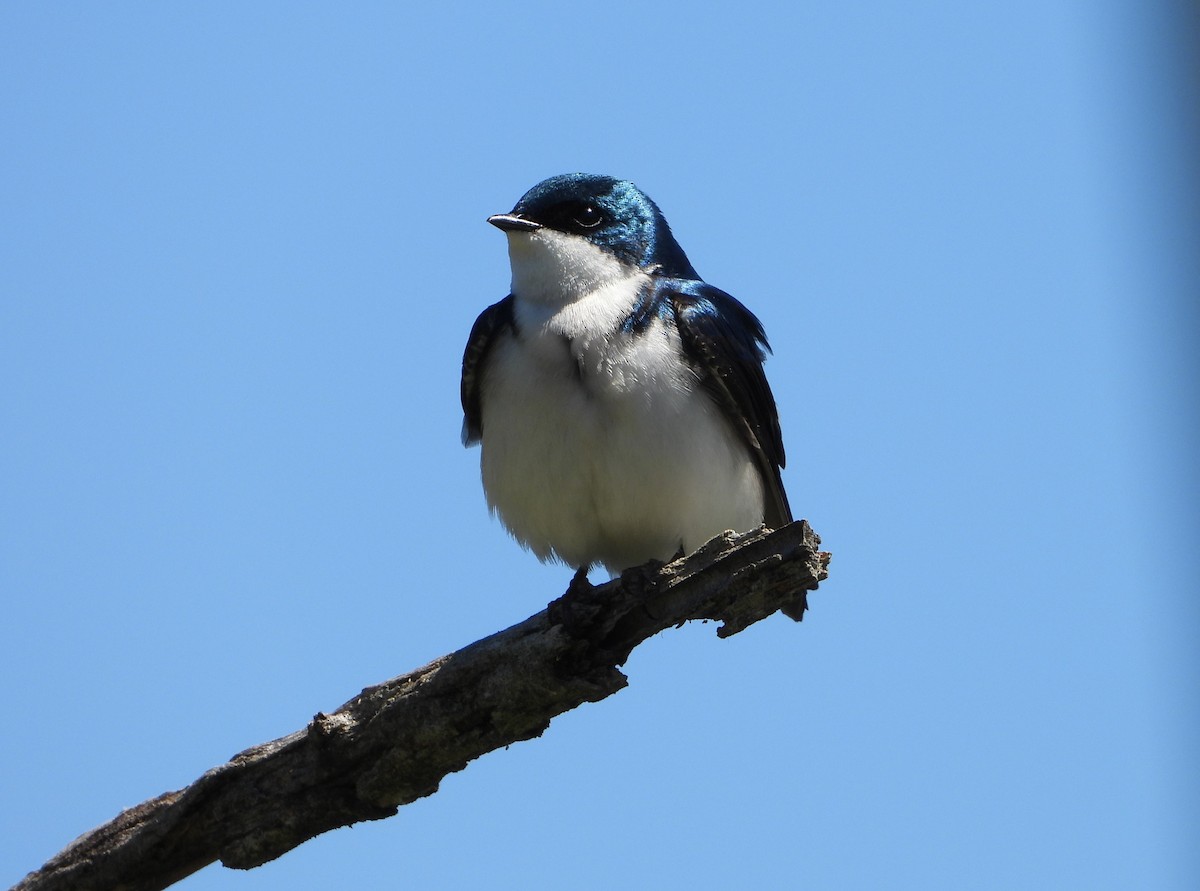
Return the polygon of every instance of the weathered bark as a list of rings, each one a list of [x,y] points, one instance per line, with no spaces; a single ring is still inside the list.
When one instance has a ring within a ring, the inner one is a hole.
[[[578,580],[543,612],[413,672],[367,689],[330,715],[318,713],[305,729],[240,753],[184,788],[142,803],[76,840],[39,870],[28,875],[14,890],[145,891],[164,888],[216,860],[235,868],[254,868],[330,829],[393,815],[400,806],[437,791],[441,779],[486,752],[542,734],[552,718],[585,702],[598,701],[624,688],[628,679],[618,670],[635,646],[660,631],[696,618],[721,621],[717,636],[726,637],[779,610],[799,619],[807,593],[826,577],[829,555],[818,551],[820,541],[804,520],[774,531],[721,535],[687,558],[626,571],[620,578],[595,588]]]

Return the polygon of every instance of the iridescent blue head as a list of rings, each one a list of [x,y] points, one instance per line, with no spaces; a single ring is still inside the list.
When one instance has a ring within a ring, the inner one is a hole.
[[[544,228],[580,237],[624,262],[656,275],[695,279],[700,278],[674,237],[666,220],[655,203],[631,182],[604,175],[576,173],[555,176],[538,183],[520,198],[510,214],[499,214],[489,218],[489,222],[506,231],[533,231]]]

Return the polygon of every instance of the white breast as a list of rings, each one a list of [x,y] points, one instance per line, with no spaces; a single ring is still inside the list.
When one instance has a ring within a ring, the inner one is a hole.
[[[689,551],[725,529],[749,530],[763,521],[763,493],[758,471],[735,432],[680,359],[679,336],[673,325],[656,319],[640,334],[619,331],[646,280],[644,273],[624,266],[580,239],[549,232],[548,245],[531,243],[538,234],[516,233],[509,239],[513,256],[516,336],[506,334],[492,347],[482,381],[482,474],[487,499],[511,533],[543,559],[557,558],[572,566],[601,562],[614,572],[653,558],[668,560],[681,549]],[[570,258],[589,249],[600,256]],[[552,283],[566,280],[569,287],[556,290]],[[563,264],[574,274],[561,276]]]

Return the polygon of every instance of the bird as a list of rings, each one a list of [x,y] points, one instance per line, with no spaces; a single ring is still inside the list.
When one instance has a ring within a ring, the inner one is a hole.
[[[781,476],[785,455],[776,404],[762,366],[770,349],[761,321],[735,297],[701,280],[657,205],[632,182],[606,175],[574,173],[549,177],[528,190],[510,211],[486,219],[506,235],[512,277],[509,295],[480,313],[469,335],[462,363],[463,444],[481,446],[481,474],[487,505],[516,540],[543,561],[556,560],[578,569],[577,578],[598,564],[614,575],[628,568],[689,553],[722,532],[782,527],[793,520]]]

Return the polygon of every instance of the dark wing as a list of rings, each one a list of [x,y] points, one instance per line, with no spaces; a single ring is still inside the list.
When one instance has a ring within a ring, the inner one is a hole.
[[[734,297],[701,281],[663,278],[655,283],[661,297],[671,303],[685,352],[698,372],[702,384],[741,436],[757,462],[766,493],[765,524],[774,530],[793,520],[779,470],[785,466],[785,455],[775,402],[763,369],[763,362],[770,349],[760,321]]]
[[[482,436],[481,384],[486,357],[498,333],[513,326],[513,299],[511,295],[489,307],[480,314],[473,326],[463,355],[461,386],[461,399],[464,415],[462,438],[465,447],[480,442]]]

